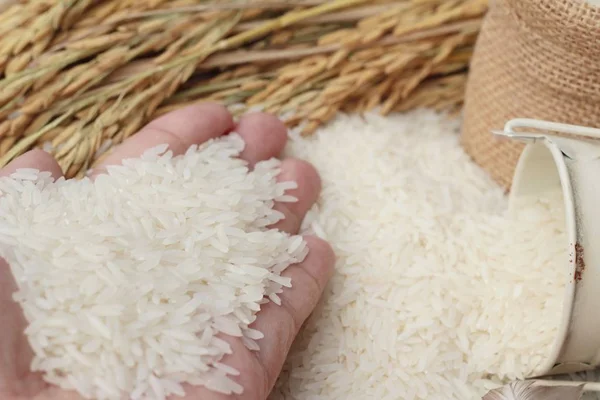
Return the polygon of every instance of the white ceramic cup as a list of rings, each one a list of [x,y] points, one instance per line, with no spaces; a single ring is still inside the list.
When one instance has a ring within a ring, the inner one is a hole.
[[[565,296],[561,322],[553,347],[540,367],[533,373],[537,376],[584,371],[600,366],[600,139],[600,129],[527,119],[514,119],[505,124],[504,131],[494,133],[527,142],[516,169],[508,203],[512,209],[520,196],[541,196],[545,192],[562,190],[564,199],[569,258],[565,277],[568,281],[563,295],[557,292],[556,296]]]

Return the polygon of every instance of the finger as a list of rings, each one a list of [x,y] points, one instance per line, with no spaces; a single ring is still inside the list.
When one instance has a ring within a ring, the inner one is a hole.
[[[256,354],[267,373],[270,391],[276,380],[284,363],[290,348],[299,330],[316,306],[334,270],[335,256],[331,246],[326,242],[314,236],[307,236],[305,239],[309,248],[309,252],[306,258],[302,263],[288,267],[282,275],[291,278],[292,288],[285,288],[279,296],[281,300],[281,307],[271,302],[263,306],[252,328],[257,329],[266,336],[258,341],[260,349]]]
[[[52,155],[40,149],[34,149],[20,156],[1,169],[0,170],[0,177],[4,176],[8,176],[15,172],[19,169],[28,168],[36,169],[40,171],[47,171],[51,172],[54,179],[57,179],[63,175],[61,168]]]
[[[271,302],[263,305],[255,323],[250,326],[266,335],[258,342],[260,351],[249,351],[238,338],[223,335],[222,339],[230,344],[232,353],[224,357],[220,362],[237,370],[240,375],[228,377],[243,387],[243,395],[231,396],[212,392],[208,389],[198,386],[187,387],[186,391],[191,398],[210,398],[216,400],[242,399],[247,400],[261,400],[266,398],[274,385],[294,339],[303,323],[315,307],[333,271],[335,256],[329,244],[315,237],[307,236],[305,239],[309,248],[309,254],[302,263],[288,267],[282,275],[292,278],[292,288],[286,288],[281,295],[281,307]]]
[[[296,197],[298,202],[282,203],[280,202],[275,204],[274,208],[284,214],[285,218],[271,227],[290,233],[297,233],[300,227],[306,213],[318,199],[321,189],[321,180],[317,171],[312,165],[302,160],[289,158],[283,161],[281,167],[281,172],[278,177],[278,181],[293,181],[297,182],[298,187],[287,191],[286,194]]]
[[[187,395],[186,399],[235,400],[265,400],[271,389],[267,380],[265,369],[261,364],[261,360],[257,357],[255,352],[249,351],[240,339],[226,335],[219,336],[231,346],[231,354],[225,355],[219,363],[235,369],[239,373],[236,375],[228,375],[229,379],[242,388],[242,393],[235,391],[230,394],[220,393],[212,390],[207,387],[198,385],[196,386],[184,385],[184,389]],[[171,396],[168,400],[174,400],[179,399],[179,397]]]
[[[0,378],[0,391],[6,391],[15,395],[32,396],[40,391],[45,385],[39,374],[29,374],[29,365],[33,357],[33,353],[22,333],[26,325],[26,321],[18,304],[13,300],[12,295],[17,290],[17,286],[8,264],[0,257],[0,315],[2,315],[3,321],[8,323],[8,328],[3,331],[3,337],[0,341],[0,352],[3,356],[0,362],[0,368],[9,373],[4,382]],[[57,179],[63,175],[61,168],[54,158],[48,153],[39,149],[34,149],[18,157],[0,170],[0,177],[9,176],[19,169],[28,168],[51,172],[53,178]]]
[[[277,117],[264,113],[253,113],[245,115],[241,118],[236,128],[236,132],[244,139],[245,147],[241,154],[241,158],[245,159],[252,165],[260,161],[276,157],[282,152],[287,140],[287,128]]]
[[[134,135],[127,139],[113,150],[103,161],[94,174],[101,172],[103,168],[109,165],[119,164],[123,159],[140,157],[147,149],[163,144],[167,144],[174,154],[183,154],[191,145],[200,144],[229,132],[235,126],[231,115],[224,106],[212,103],[201,103],[180,109],[167,114],[151,122]]]

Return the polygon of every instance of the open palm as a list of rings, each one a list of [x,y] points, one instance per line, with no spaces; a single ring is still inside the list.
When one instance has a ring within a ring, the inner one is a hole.
[[[240,371],[240,375],[233,378],[245,388],[241,396],[216,394],[202,387],[185,387],[187,395],[184,399],[220,400],[240,398],[251,400],[264,400],[268,395],[280,371],[293,340],[302,324],[314,308],[333,270],[334,256],[330,246],[316,237],[306,237],[310,252],[303,263],[289,267],[283,275],[291,277],[294,286],[281,294],[282,306],[271,303],[264,305],[252,327],[264,333],[265,338],[260,341],[261,351],[251,352],[236,338],[223,336],[232,346],[233,354],[225,357],[222,362]],[[147,149],[166,142],[175,154],[182,154],[188,147],[228,133],[234,130],[242,136],[247,145],[241,156],[251,164],[278,156],[283,149],[287,138],[285,126],[274,117],[261,113],[245,115],[237,125],[225,108],[214,104],[199,104],[166,115],[152,122],[115,149],[104,161],[103,165],[118,164],[122,159],[139,156]],[[11,299],[16,286],[8,265],[0,258],[0,400],[80,400],[79,394],[47,384],[40,374],[30,372],[30,365],[33,355],[24,333],[26,322],[19,306]],[[312,166],[297,159],[284,159],[280,180],[295,180],[299,187],[289,193],[300,200],[296,203],[277,204],[276,208],[286,215],[275,227],[291,233],[297,233],[304,215],[316,200],[320,190],[320,179]],[[52,172],[54,177],[61,177],[62,171],[52,156],[40,150],[34,150],[18,158],[0,171],[0,176],[6,176],[20,168],[33,168]],[[102,173],[102,165],[94,173]]]

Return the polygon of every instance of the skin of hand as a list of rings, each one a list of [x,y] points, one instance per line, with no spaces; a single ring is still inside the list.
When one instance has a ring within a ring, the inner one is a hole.
[[[301,326],[315,307],[333,271],[335,256],[329,244],[319,238],[306,236],[310,251],[304,262],[289,267],[283,275],[291,277],[293,286],[281,293],[282,306],[268,303],[262,307],[252,327],[264,333],[265,337],[259,341],[260,351],[248,351],[238,338],[223,336],[232,346],[233,354],[227,356],[221,361],[239,370],[241,375],[232,378],[244,387],[243,395],[222,395],[198,386],[184,386],[187,396],[171,398],[190,400],[265,400],[276,381],[291,345]],[[245,115],[236,124],[226,108],[216,104],[205,103],[187,107],[158,118],[118,146],[93,173],[92,176],[102,173],[102,166],[117,164],[123,159],[140,156],[145,150],[167,142],[174,154],[182,154],[188,147],[234,131],[243,136],[246,146],[241,155],[251,166],[259,161],[279,156],[287,140],[287,129],[278,119],[267,114],[258,113]],[[16,286],[8,265],[0,258],[0,400],[78,400],[82,398],[75,392],[63,390],[44,381],[40,373],[32,373],[29,368],[33,355],[24,333],[26,322],[19,305],[11,299]],[[297,233],[304,215],[317,199],[322,184],[315,169],[303,160],[283,159],[280,180],[295,180],[299,187],[289,192],[300,200],[296,203],[276,204],[276,208],[286,215],[275,227],[290,233]],[[0,176],[7,176],[19,168],[34,168],[51,172],[55,178],[62,176],[62,171],[52,156],[40,150],[32,150],[16,159],[0,171]]]

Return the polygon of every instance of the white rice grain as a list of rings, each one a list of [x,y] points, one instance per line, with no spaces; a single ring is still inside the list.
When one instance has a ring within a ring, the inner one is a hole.
[[[561,315],[567,251],[560,193],[548,193],[549,201],[529,200],[512,219],[506,214],[507,200],[501,188],[495,184],[472,162],[459,145],[459,122],[430,111],[420,111],[385,118],[370,113],[363,117],[343,115],[308,139],[293,135],[286,153],[313,163],[321,175],[324,187],[320,200],[303,223],[303,229],[330,240],[337,255],[336,271],[321,303],[297,339],[270,399],[310,400],[360,399],[479,400],[492,387],[535,371],[553,343]]]
[[[276,182],[281,162],[272,160],[257,164],[253,170],[237,157],[245,146],[239,135],[233,134],[189,149],[184,156],[174,157],[165,145],[154,147],[138,159],[124,160],[123,165],[108,167],[108,173],[93,181],[88,178],[79,181],[53,180],[49,173],[28,169],[20,169],[10,177],[0,178],[0,256],[8,261],[20,287],[14,298],[22,305],[28,320],[27,336],[35,354],[32,366],[43,372],[45,379],[66,389],[77,389],[82,396],[99,400],[128,398],[139,399],[162,399],[183,393],[182,384],[195,382],[224,393],[241,393],[243,388],[228,376],[238,372],[220,362],[224,355],[232,353],[231,346],[218,335],[240,336],[243,343],[256,350],[259,333],[249,328],[266,297],[278,300],[282,285],[290,286],[289,279],[278,276],[288,266],[303,260],[308,250],[302,238],[266,228],[284,216],[273,208],[275,200],[292,201],[286,191],[297,187],[296,182]]]

